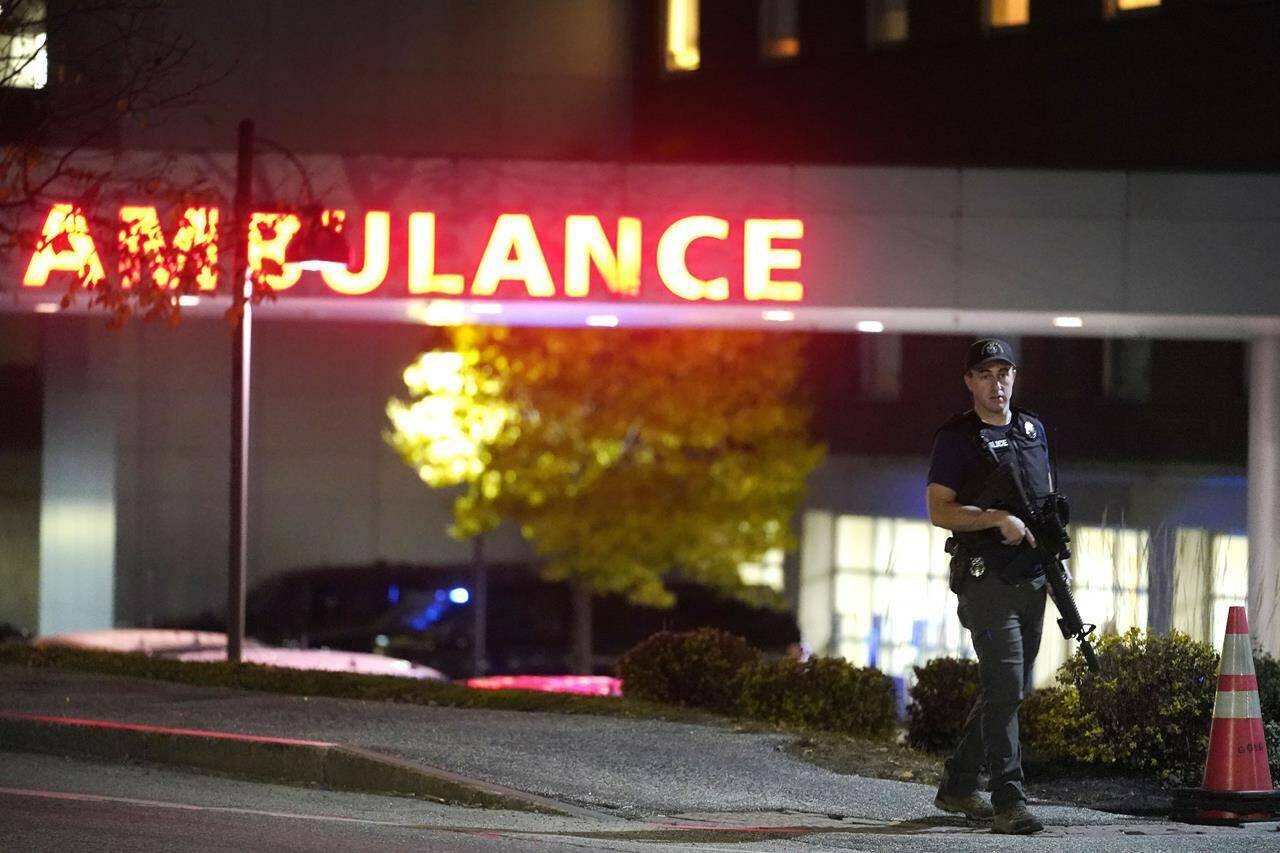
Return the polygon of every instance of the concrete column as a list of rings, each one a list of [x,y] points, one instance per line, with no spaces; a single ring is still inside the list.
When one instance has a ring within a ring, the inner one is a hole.
[[[1280,337],[1270,336],[1253,340],[1249,350],[1248,542],[1249,552],[1249,579],[1248,616],[1255,643],[1272,655],[1280,656],[1280,616],[1277,612],[1280,584]]]
[[[797,617],[803,642],[816,654],[835,654],[838,635],[836,628],[836,607],[834,581],[835,513],[818,510],[807,510],[803,515],[800,549],[800,578],[799,603]]]
[[[101,317],[87,318],[50,318],[44,329],[44,427],[40,521],[39,634],[113,627],[116,543],[116,449],[115,404],[110,350]]]

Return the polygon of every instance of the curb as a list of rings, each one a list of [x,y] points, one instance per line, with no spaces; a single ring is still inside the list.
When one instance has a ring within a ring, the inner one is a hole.
[[[425,798],[447,804],[522,811],[561,816],[599,816],[595,813],[493,783],[485,782],[362,749],[327,742],[268,737],[7,712],[0,712],[0,749],[30,752],[80,755],[121,762],[141,762],[220,772],[228,775],[287,784],[306,785]]]

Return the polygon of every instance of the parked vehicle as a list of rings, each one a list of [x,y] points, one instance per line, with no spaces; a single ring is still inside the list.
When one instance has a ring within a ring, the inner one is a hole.
[[[489,566],[486,644],[487,672],[475,673],[473,663],[475,607],[470,566],[376,565],[308,568],[273,577],[250,592],[247,613],[248,635],[275,645],[377,652],[425,664],[456,678],[485,674],[554,674],[570,672],[573,615],[568,584],[542,581],[528,563]],[[618,658],[628,649],[655,632],[713,626],[739,635],[766,652],[784,654],[800,641],[795,617],[784,610],[752,605],[699,584],[676,580],[667,585],[678,599],[673,609],[661,609],[630,604],[620,596],[597,597],[592,601],[593,671],[611,675]]]

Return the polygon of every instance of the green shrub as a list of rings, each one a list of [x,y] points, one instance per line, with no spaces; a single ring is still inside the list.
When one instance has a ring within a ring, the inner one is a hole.
[[[914,668],[916,680],[910,691],[911,702],[907,705],[907,741],[910,746],[933,752],[948,752],[956,746],[963,731],[965,722],[979,690],[978,662],[970,659],[940,657]]]
[[[1261,652],[1254,656],[1254,663],[1257,680],[1262,717],[1264,721],[1280,723],[1280,661],[1265,652]]]
[[[1270,773],[1273,785],[1280,780],[1280,722],[1269,721],[1264,724],[1265,741],[1268,753]]]
[[[626,697],[683,706],[704,708],[727,713],[733,712],[738,704],[739,683],[744,671],[757,662],[761,655],[740,637],[713,628],[702,628],[688,632],[661,632],[650,637],[627,652],[619,661],[618,670]]]
[[[1021,744],[1031,760],[1048,764],[1068,764],[1081,761],[1100,734],[1096,720],[1081,710],[1079,693],[1074,686],[1057,685],[1035,690],[1024,699],[1019,712]]]
[[[1265,652],[1259,652],[1253,657],[1258,687],[1261,712],[1264,723],[1265,738],[1273,783],[1280,782],[1280,661]]]
[[[1080,708],[1078,733],[1071,751],[1078,761],[1113,765],[1117,768],[1152,775],[1170,784],[1199,784],[1216,690],[1217,654],[1212,647],[1177,631],[1166,634],[1142,634],[1135,628],[1121,636],[1103,636],[1098,643],[1099,673],[1089,673],[1078,654],[1061,668],[1058,681],[1077,690]]]
[[[740,711],[746,716],[775,723],[824,729],[865,736],[885,736],[896,727],[897,698],[892,679],[875,668],[857,667],[840,658],[812,658],[804,663],[785,658],[774,660],[761,660],[746,672],[741,683]]]

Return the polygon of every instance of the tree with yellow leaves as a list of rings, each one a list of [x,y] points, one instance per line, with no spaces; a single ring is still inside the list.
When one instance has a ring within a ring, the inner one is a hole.
[[[410,397],[388,402],[389,442],[430,487],[463,486],[454,504],[454,536],[465,538],[484,533],[504,520],[515,521],[545,564],[545,578],[572,581],[595,594],[620,593],[637,602],[660,605],[673,603],[662,579],[670,572],[729,591],[740,590],[739,566],[759,560],[769,549],[792,546],[791,520],[803,496],[806,479],[825,452],[807,435],[809,408],[799,385],[803,340],[795,335],[746,331],[648,329],[640,330],[459,327],[448,330],[449,346],[422,354],[404,373]]]

